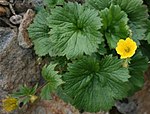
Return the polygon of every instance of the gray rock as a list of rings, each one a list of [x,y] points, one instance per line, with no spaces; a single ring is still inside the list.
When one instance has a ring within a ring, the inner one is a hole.
[[[129,103],[123,103],[118,101],[118,103],[117,101],[115,105],[119,112],[121,112],[123,114],[136,114],[137,112],[136,113],[137,109],[137,104],[133,101],[129,101]]]
[[[31,0],[31,1],[35,8],[36,7],[43,6],[44,4],[43,5],[43,0]]]
[[[46,109],[43,107],[40,106],[36,108],[35,113],[36,114],[47,114]]]
[[[34,54],[33,53],[32,49],[23,49],[18,45],[17,38],[17,30],[15,30],[8,28],[0,28],[0,83],[0,90],[10,92],[15,89],[19,87],[17,86],[24,83],[28,84],[33,81],[36,81],[40,75],[40,70],[37,64],[36,63],[36,59]],[[1,97],[1,93],[0,95]]]

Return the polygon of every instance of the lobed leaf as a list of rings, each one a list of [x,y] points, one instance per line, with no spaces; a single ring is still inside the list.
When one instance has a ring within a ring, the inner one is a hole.
[[[50,99],[51,98],[50,93],[54,92],[57,88],[59,86],[63,83],[65,83],[61,80],[61,76],[60,74],[59,76],[57,71],[54,71],[54,69],[56,65],[57,64],[51,64],[47,66],[44,66],[42,70],[42,75],[46,82],[46,85],[42,88],[41,93],[40,95],[42,99]]]
[[[68,73],[64,74],[63,78],[66,83],[64,85],[64,91],[73,99],[73,103],[77,108],[82,109],[89,112],[97,112],[101,110],[109,110],[114,104],[116,99],[122,99],[122,98],[127,96],[129,88],[127,83],[130,76],[128,70],[128,69],[122,67],[122,60],[120,60],[115,57],[108,56],[101,60],[100,62],[93,58],[89,57],[84,57],[84,58],[68,65]]]
[[[127,16],[125,12],[121,11],[120,7],[117,5],[111,5],[109,9],[108,8],[104,8],[106,9],[100,11],[100,16],[102,19],[103,26],[102,27],[103,33],[104,33],[108,44],[111,49],[114,48],[116,48],[117,43],[119,40],[120,39],[124,39],[128,37],[129,35],[129,29],[127,25],[128,20]]]
[[[102,26],[101,21],[101,20],[98,16],[98,12],[94,10],[89,9],[77,3],[73,3],[69,2],[64,5],[64,7],[55,7],[57,8],[51,10],[51,15],[47,18],[49,27],[52,28],[50,32],[49,32],[51,40],[52,40],[54,45],[52,46],[52,50],[54,51],[56,55],[61,56],[67,55],[67,58],[75,58],[83,55],[84,54],[91,55],[92,53],[97,51],[98,45],[99,44],[103,41],[102,36],[99,30],[100,30],[101,26]]]
[[[43,56],[49,53],[50,53],[51,43],[50,38],[49,40],[49,35],[48,33],[50,29],[47,25],[47,23],[48,23],[46,19],[49,14],[46,10],[42,9],[44,10],[39,11],[35,18],[34,17],[34,22],[30,25],[28,29],[29,35],[29,36],[31,39],[34,45],[34,49],[36,54],[39,56]]]

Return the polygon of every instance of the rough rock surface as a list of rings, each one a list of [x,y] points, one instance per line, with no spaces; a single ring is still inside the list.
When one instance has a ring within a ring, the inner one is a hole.
[[[28,108],[23,112],[22,110],[22,114],[80,114],[80,112],[72,106],[71,105],[66,103],[57,96],[55,95],[53,95],[52,100],[48,101],[43,100],[36,103],[36,104],[28,106]],[[108,113],[101,112],[95,113],[91,113],[85,112],[81,114],[110,114]]]
[[[3,90],[7,90],[8,91],[18,87],[18,84],[25,83],[27,83],[33,80],[39,76],[40,71],[37,65],[36,64],[36,59],[33,53],[32,49],[23,49],[18,45],[17,38],[17,31],[9,28],[0,28],[0,64],[0,79],[2,83],[0,84]]]
[[[137,110],[137,114],[150,114],[150,65],[149,68],[145,74],[146,81],[144,85],[144,86],[141,91],[137,92],[133,97],[137,102],[138,105]]]
[[[140,91],[135,94],[134,99],[136,99],[138,105],[137,110],[137,114],[150,114],[150,81],[146,81],[144,88]]]

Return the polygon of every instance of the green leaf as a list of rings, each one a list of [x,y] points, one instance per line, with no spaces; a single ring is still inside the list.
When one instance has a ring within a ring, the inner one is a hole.
[[[33,87],[29,87],[25,85],[22,85],[20,86],[18,91],[13,93],[12,95],[11,93],[12,96],[17,98],[22,97],[26,97],[30,95],[34,95],[36,92],[36,90],[38,86],[38,84],[37,84]]]
[[[128,37],[129,35],[129,30],[127,24],[128,20],[127,16],[125,12],[121,11],[120,7],[117,5],[111,5],[109,9],[107,8],[106,8],[100,12],[100,16],[102,19],[103,26],[102,27],[103,33],[104,33],[107,40],[107,42],[110,48],[113,49],[111,48],[116,48],[117,43],[119,40],[120,39],[124,39]]]
[[[68,69],[68,73],[64,74],[63,78],[65,82],[64,86],[64,90],[68,96],[69,95],[73,100],[73,103],[77,108],[82,109],[89,112],[97,112],[101,110],[105,111],[111,109],[115,102],[115,100],[120,99],[127,96],[129,88],[127,83],[130,76],[128,70],[128,69],[122,67],[122,60],[118,59],[115,57],[107,56],[99,62],[99,61],[93,58],[87,57],[83,57],[85,58],[76,61],[76,62],[69,64]]]
[[[102,36],[99,30],[100,30],[101,26],[102,26],[100,17],[98,16],[98,12],[94,10],[87,9],[87,8],[77,3],[73,3],[69,2],[64,5],[64,7],[55,7],[57,8],[51,10],[51,14],[47,19],[49,23],[49,27],[52,28],[50,32],[49,32],[51,40],[52,40],[54,45],[51,47],[52,49],[56,54],[57,55],[62,56],[66,55],[68,59],[69,58],[75,58],[83,55],[84,53],[88,55],[91,55],[92,53],[97,51],[98,45],[99,44],[103,41]]]
[[[87,0],[85,1],[86,5],[87,6],[93,8],[100,11],[101,10],[106,9],[104,8],[109,8],[111,4],[111,0]]]
[[[56,6],[57,5],[63,5],[64,1],[65,0],[44,0],[44,4],[48,5],[48,7],[52,8]]]
[[[38,84],[37,84],[32,88],[31,89],[30,94],[33,95],[35,94],[38,86]]]
[[[42,88],[41,93],[40,95],[42,99],[50,99],[51,98],[50,93],[54,92],[57,88],[59,86],[63,83],[64,83],[61,79],[61,75],[58,75],[58,72],[53,69],[56,67],[56,64],[51,64],[47,66],[44,66],[42,70],[42,75],[46,82],[46,85]]]
[[[27,104],[30,100],[30,96],[25,96],[27,97],[23,98],[21,102],[23,102],[23,105]]]
[[[144,72],[147,70],[148,66],[148,61],[146,57],[143,57],[143,55],[139,53],[135,55],[133,56],[135,57],[133,57],[129,66],[129,69],[131,77],[129,80],[132,87],[130,93],[132,94],[140,89],[141,89],[142,85],[143,87],[144,81]]]
[[[126,12],[128,16],[129,20],[129,25],[133,33],[132,32],[133,36],[133,39],[139,44],[140,44],[139,41],[140,40],[141,40],[145,37],[146,27],[146,23],[145,23],[148,18],[148,11],[146,7],[146,6],[143,5],[143,0],[112,0],[114,5],[115,4],[116,4],[120,6],[122,10]]]
[[[149,32],[146,37],[147,40],[150,45],[150,32]]]
[[[34,21],[29,27],[28,29],[29,35],[31,39],[33,42],[35,51],[37,55],[42,56],[46,55],[46,54],[50,53],[51,42],[49,38],[49,34],[48,33],[50,29],[47,25],[48,22],[47,22],[46,18],[48,17],[49,13],[45,10],[44,9],[42,10],[35,16]]]
[[[147,30],[146,35],[146,39],[150,45],[150,20],[148,20],[147,23]]]
[[[142,51],[143,55],[148,57],[150,61],[150,44],[148,44],[148,42],[144,40],[143,40],[141,41],[140,42],[141,46],[140,44],[140,50]]]
[[[107,53],[106,46],[104,42],[103,43],[99,45],[98,53],[101,55],[103,55]]]

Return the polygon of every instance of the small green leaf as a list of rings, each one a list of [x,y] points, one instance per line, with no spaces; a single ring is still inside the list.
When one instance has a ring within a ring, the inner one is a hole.
[[[22,85],[20,86],[18,91],[13,93],[12,95],[11,93],[12,96],[17,98],[24,97],[25,98],[29,96],[29,95],[33,95],[37,92],[36,91],[38,84],[37,84],[33,87],[27,87],[26,85]]]
[[[115,57],[107,56],[99,62],[99,61],[93,58],[89,57],[85,57],[82,59],[76,61],[76,62],[69,64],[68,71],[63,77],[64,81],[66,82],[63,87],[67,95],[73,99],[73,103],[77,108],[82,109],[89,112],[97,112],[101,110],[105,111],[111,109],[111,108],[114,104],[116,99],[121,99],[127,96],[129,88],[127,82],[128,84],[128,80],[130,77],[128,70],[128,69],[122,67],[122,60],[118,59]]]
[[[49,83],[43,87],[40,94],[41,98],[47,100],[51,99],[51,97],[50,93],[52,92],[52,88],[50,87],[53,86]]]
[[[33,95],[35,94],[38,86],[38,84],[36,84],[32,89],[31,87],[31,91],[30,94]]]
[[[40,95],[42,99],[50,99],[51,95],[50,97],[50,93],[54,92],[57,88],[59,86],[64,83],[61,79],[61,75],[60,74],[59,76],[57,71],[54,71],[54,69],[56,65],[57,64],[51,64],[47,66],[44,66],[42,70],[42,75],[45,80],[47,84],[42,88],[41,93]]]
[[[20,102],[23,102],[23,105],[27,104],[30,100],[30,96],[25,96],[27,97],[23,98],[24,99]]]
[[[116,48],[117,43],[119,40],[120,39],[124,39],[128,37],[129,33],[129,29],[127,25],[128,20],[127,16],[125,12],[121,11],[120,7],[117,5],[111,5],[109,9],[107,8],[106,8],[100,12],[100,16],[102,19],[103,27],[102,25],[102,30],[105,35],[108,44],[111,49],[114,48]]]
[[[88,9],[88,8],[77,3],[73,3],[69,2],[64,5],[64,7],[55,7],[57,8],[51,10],[51,15],[47,18],[49,27],[52,28],[50,32],[49,32],[51,40],[52,40],[54,45],[51,47],[54,52],[59,56],[63,56],[66,55],[68,59],[69,58],[76,58],[83,55],[84,54],[90,55],[94,52],[97,52],[98,46],[103,40],[100,31],[101,26],[102,26],[100,17],[98,16],[98,12],[94,10]]]

